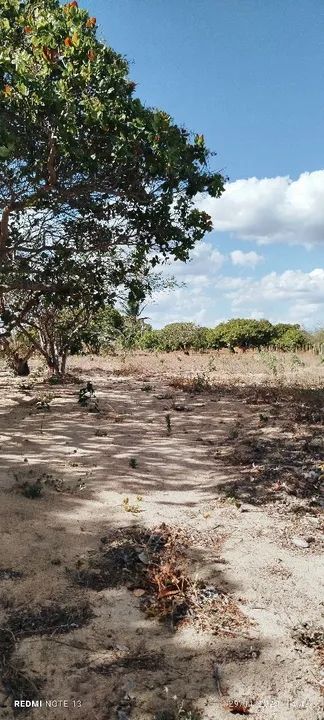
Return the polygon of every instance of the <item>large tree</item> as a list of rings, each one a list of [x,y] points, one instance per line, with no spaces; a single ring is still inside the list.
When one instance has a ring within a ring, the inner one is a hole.
[[[212,227],[209,216],[195,207],[194,198],[199,191],[218,197],[224,190],[224,179],[220,173],[211,172],[208,165],[209,154],[202,135],[191,136],[187,130],[176,125],[167,113],[146,107],[134,96],[135,84],[129,79],[127,61],[97,38],[96,21],[74,1],[62,6],[57,0],[1,0],[0,24],[0,301],[2,342],[5,346],[16,327],[23,331],[26,318],[39,306],[78,309],[82,303],[95,308],[113,299],[120,284],[128,285],[132,295],[142,293],[135,278],[144,264],[155,265],[169,257],[185,261],[194,244]]]

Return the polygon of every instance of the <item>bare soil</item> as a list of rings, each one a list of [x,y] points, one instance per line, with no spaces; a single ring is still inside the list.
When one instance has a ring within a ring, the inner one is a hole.
[[[38,365],[24,381],[12,377],[4,367],[0,371],[1,398],[0,417],[0,501],[1,523],[0,568],[0,718],[11,720],[21,713],[29,720],[128,720],[223,720],[245,714],[256,720],[324,720],[323,578],[324,368],[318,356],[247,353],[160,354],[141,353],[110,358],[71,358],[69,380],[63,385],[51,385]],[[51,700],[52,707],[13,709],[14,699]],[[90,380],[97,396],[82,407],[78,402],[78,392]]]

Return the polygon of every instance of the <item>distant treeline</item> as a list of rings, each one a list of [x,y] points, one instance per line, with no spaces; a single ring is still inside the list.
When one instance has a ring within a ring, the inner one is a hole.
[[[115,309],[108,309],[101,312],[94,323],[83,336],[82,340],[89,351],[98,352],[108,350],[113,346],[156,351],[202,350],[227,348],[231,350],[235,348],[248,349],[258,349],[271,347],[283,351],[293,351],[304,348],[317,347],[324,343],[324,329],[312,334],[305,331],[300,325],[284,323],[273,324],[264,319],[259,320],[239,318],[230,320],[222,323],[213,328],[203,327],[190,322],[171,323],[160,329],[154,329],[143,320],[137,317],[131,318],[120,313]]]
[[[280,323],[275,325],[266,320],[258,320],[238,318],[220,324],[214,328],[199,327],[192,323],[172,323],[159,330],[146,330],[140,339],[140,344],[142,348],[163,350],[167,351],[193,349],[197,350],[208,349],[217,349],[227,348],[231,350],[235,348],[246,349],[259,349],[271,346],[276,349],[287,351],[300,349],[312,343],[311,337],[298,325]]]

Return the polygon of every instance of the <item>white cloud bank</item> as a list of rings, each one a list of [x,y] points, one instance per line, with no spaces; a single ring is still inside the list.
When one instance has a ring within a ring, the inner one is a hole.
[[[217,287],[224,292],[224,296],[230,303],[232,315],[248,315],[253,308],[258,308],[256,312],[260,317],[260,309],[263,316],[276,321],[285,320],[289,322],[298,322],[313,328],[318,323],[323,322],[324,302],[324,269],[318,268],[307,273],[300,270],[288,270],[282,273],[272,272],[258,279],[246,278],[219,277]]]
[[[191,321],[204,325],[213,326],[231,317],[251,317],[258,318],[265,317],[273,322],[297,322],[310,329],[323,324],[324,312],[324,268],[316,268],[307,273],[301,270],[287,270],[281,273],[273,271],[256,278],[245,274],[239,277],[222,274],[221,269],[225,258],[208,243],[202,243],[195,251],[195,256],[190,264],[174,263],[171,270],[179,283],[186,283],[172,292],[162,291],[156,294],[154,303],[149,306],[148,313],[154,326],[158,327],[170,322],[181,321]]]
[[[254,268],[261,262],[263,261],[263,256],[259,255],[255,251],[245,252],[239,250],[235,250],[231,252],[230,251],[230,255],[233,265]]]
[[[180,284],[185,283],[187,287],[180,287],[171,293],[159,293],[149,311],[154,326],[160,326],[169,322],[189,320],[211,326],[231,317],[265,317],[274,322],[298,322],[309,328],[324,325],[324,267],[318,267],[308,272],[289,268],[283,272],[276,271],[276,259],[270,254],[271,262],[253,249],[249,252],[238,249],[230,250],[224,255],[211,242],[205,241],[198,244],[191,255],[192,260],[187,265],[177,261],[168,268]],[[222,198],[216,199],[200,196],[197,200],[197,205],[210,214],[216,231],[229,232],[235,238],[261,245],[281,242],[286,245],[284,252],[287,265],[295,264],[295,253],[291,246],[298,244],[307,248],[317,248],[317,257],[320,249],[324,247],[324,169],[314,172],[304,172],[296,181],[287,177],[242,179],[228,184]],[[264,274],[260,277],[260,263],[264,263]],[[241,277],[236,275],[241,268]],[[229,275],[232,266],[233,276]]]
[[[207,324],[209,317],[210,295],[226,258],[213,244],[207,241],[200,241],[192,251],[190,255],[190,261],[186,263],[176,261],[166,265],[164,271],[166,276],[172,275],[180,286],[172,291],[164,290],[155,293],[153,303],[148,304],[148,314],[155,327],[178,321],[190,321],[200,324]]]
[[[226,258],[212,243],[205,241],[200,241],[190,253],[190,259],[186,264],[180,260],[168,263],[164,267],[165,274],[174,276],[179,284],[184,283],[194,291],[200,290],[210,285],[214,278],[218,276],[220,270]],[[169,291],[164,292],[157,294],[159,299],[166,294],[168,295]]]
[[[238,238],[262,244],[276,243],[299,244],[310,247],[315,245],[324,244],[324,170],[302,173],[297,180],[292,180],[288,177],[280,177],[259,179],[254,177],[228,183],[222,197],[218,199],[201,196],[197,197],[197,205],[211,215],[215,230],[229,232]]]

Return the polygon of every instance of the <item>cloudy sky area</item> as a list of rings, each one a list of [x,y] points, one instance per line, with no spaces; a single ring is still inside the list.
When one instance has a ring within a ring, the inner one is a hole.
[[[153,0],[85,0],[85,4],[97,18],[103,38],[131,61],[130,75],[138,84],[137,93],[145,103],[166,109],[178,123],[205,135],[207,146],[218,152],[212,166],[230,178],[224,194],[219,200],[197,197],[197,205],[212,215],[214,229],[195,249],[189,264],[175,263],[170,271],[182,286],[171,293],[159,293],[147,311],[155,327],[172,321],[189,320],[212,326],[229,317],[266,317],[273,321],[299,322],[309,328],[324,325],[324,86],[319,68],[324,67],[324,47],[323,43],[324,7],[322,0],[274,0],[270,3],[251,0]]]

